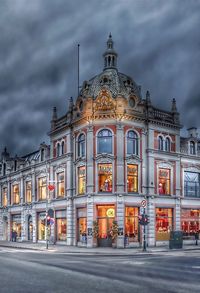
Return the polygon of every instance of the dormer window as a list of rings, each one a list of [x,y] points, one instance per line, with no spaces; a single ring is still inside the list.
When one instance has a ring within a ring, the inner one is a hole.
[[[190,153],[191,155],[195,155],[196,151],[195,153],[195,145],[194,141],[190,141]]]

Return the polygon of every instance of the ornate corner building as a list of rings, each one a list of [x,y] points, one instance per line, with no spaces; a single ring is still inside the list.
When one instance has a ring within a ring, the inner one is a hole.
[[[18,241],[28,241],[39,242],[45,240],[45,223],[47,207],[54,211],[54,215],[50,230],[50,239],[57,243],[64,243],[68,245],[97,246],[112,246],[114,242],[117,247],[136,247],[142,244],[142,229],[138,222],[141,201],[146,198],[147,205],[146,209],[150,222],[147,228],[147,241],[149,246],[165,244],[169,239],[170,230],[182,230],[185,242],[190,243],[194,241],[194,236],[200,229],[200,141],[198,140],[196,127],[188,130],[188,137],[184,138],[179,135],[181,127],[175,99],[172,102],[171,111],[164,111],[153,106],[148,91],[143,99],[141,95],[141,89],[132,78],[118,71],[117,62],[118,56],[114,48],[111,34],[107,42],[107,48],[103,55],[104,61],[104,68],[102,72],[83,84],[75,103],[70,99],[68,111],[64,116],[58,118],[56,108],[54,108],[51,122],[50,139],[50,145],[42,144],[37,152],[20,157],[11,157],[5,148],[0,163],[0,239],[10,241],[14,230]],[[113,220],[118,227],[118,237],[113,241],[112,236]]]

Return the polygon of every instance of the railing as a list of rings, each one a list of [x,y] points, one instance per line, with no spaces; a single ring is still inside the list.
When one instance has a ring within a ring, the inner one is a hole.
[[[174,123],[172,122],[174,122],[172,114],[168,112],[161,111],[157,109],[155,109],[154,108],[153,113],[154,118],[168,122]]]

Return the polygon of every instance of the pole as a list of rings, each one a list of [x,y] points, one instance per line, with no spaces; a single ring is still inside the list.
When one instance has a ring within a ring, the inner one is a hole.
[[[79,95],[79,50],[80,44],[78,44],[78,97]]]
[[[146,225],[144,225],[143,228],[143,250],[145,253],[146,249]],[[145,209],[144,207],[143,215],[145,215]]]
[[[46,163],[46,189],[47,187],[46,192],[46,215],[45,226],[45,230],[46,246],[47,251],[48,249],[48,227],[47,223],[48,209],[49,194],[49,190],[48,186],[49,182],[49,177],[47,165]]]

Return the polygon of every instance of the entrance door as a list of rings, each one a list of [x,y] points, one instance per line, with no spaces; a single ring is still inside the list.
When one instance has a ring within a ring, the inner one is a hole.
[[[110,218],[107,217],[103,218],[99,218],[98,221],[99,231],[98,246],[103,247],[112,247],[112,238],[110,233],[111,231],[112,223],[114,219],[115,218]]]

